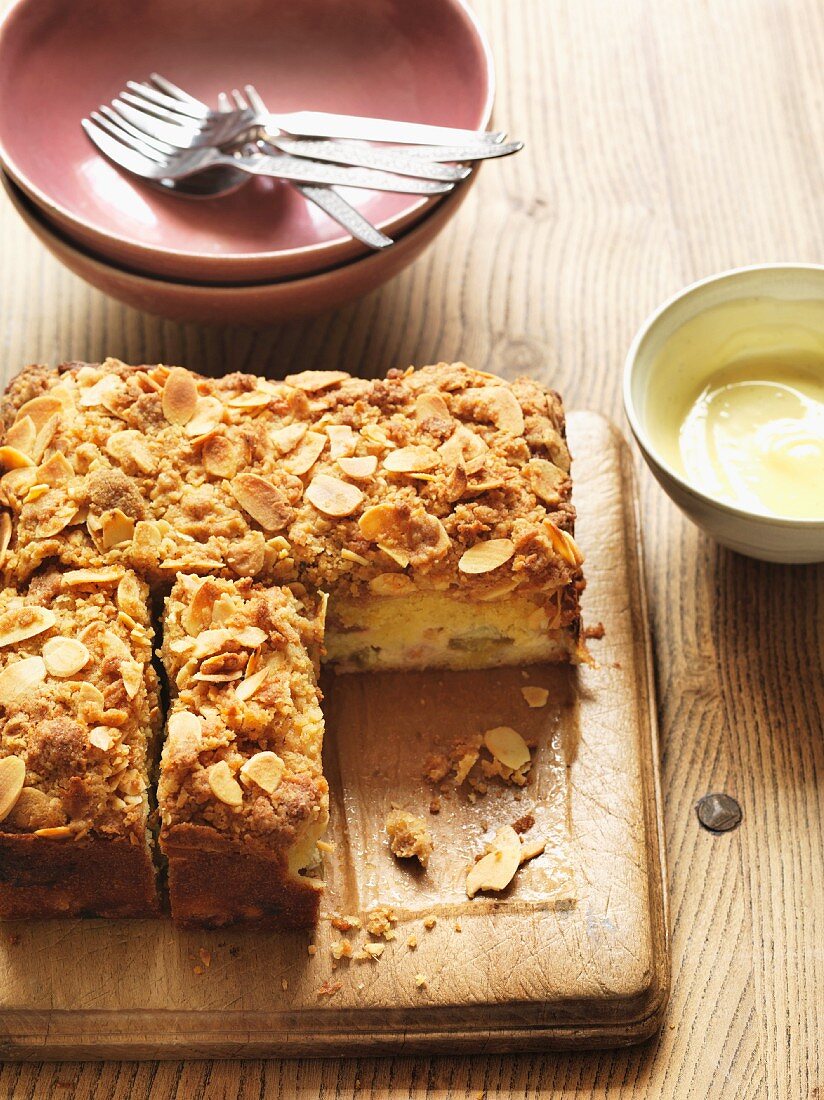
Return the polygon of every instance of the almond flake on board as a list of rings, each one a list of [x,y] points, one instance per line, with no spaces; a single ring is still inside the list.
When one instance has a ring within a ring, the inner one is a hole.
[[[24,761],[16,755],[9,755],[0,760],[0,821],[4,821],[14,807],[24,787],[26,772],[26,767]]]
[[[513,771],[518,771],[531,761],[531,754],[529,748],[521,735],[511,727],[501,726],[486,731],[483,736],[484,745],[492,755],[502,764]]]
[[[63,636],[57,636],[46,641],[42,650],[42,656],[49,674],[59,678],[68,678],[73,676],[87,665],[92,656],[85,644],[77,639]]]
[[[519,836],[511,826],[507,825],[498,830],[486,853],[469,870],[466,881],[466,894],[471,898],[481,891],[500,891],[506,888],[512,880],[519,867],[522,848]]]
[[[476,575],[486,573],[498,568],[511,559],[515,551],[514,542],[506,537],[479,542],[465,551],[459,560],[458,565],[459,570],[465,574]]]
[[[537,686],[527,685],[520,688],[524,699],[530,708],[541,708],[545,706],[548,700],[549,693],[547,689]]]
[[[362,503],[364,496],[360,489],[335,477],[324,474],[318,474],[310,482],[304,494],[306,499],[323,514],[337,518],[342,518],[351,515]]]
[[[520,866],[540,855],[545,851],[547,844],[546,838],[541,837],[537,837],[531,840],[527,840],[521,839]]]
[[[197,384],[193,375],[186,368],[176,367],[171,370],[164,387],[161,400],[163,415],[170,423],[181,426],[185,425],[194,415],[197,405],[198,397]]]

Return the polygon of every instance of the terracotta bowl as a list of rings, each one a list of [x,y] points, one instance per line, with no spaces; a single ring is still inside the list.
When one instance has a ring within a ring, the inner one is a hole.
[[[215,283],[269,281],[325,269],[369,252],[287,184],[259,179],[223,200],[193,201],[165,194],[119,170],[96,152],[79,125],[82,117],[117,95],[129,79],[143,79],[157,70],[210,103],[220,90],[254,82],[273,110],[318,109],[482,129],[489,122],[494,86],[492,60],[485,37],[463,0],[236,0],[198,0],[144,0],[137,8],[132,0],[16,0],[0,24],[0,157],[7,172],[62,232],[100,257],[151,275]],[[373,222],[394,238],[422,218],[439,199],[347,189],[346,196]]]
[[[76,245],[45,219],[41,211],[4,173],[0,173],[3,185],[18,213],[47,249],[72,272],[96,288],[131,307],[174,320],[259,325],[320,313],[343,305],[374,290],[403,270],[431,243],[465,200],[474,174],[431,209],[423,219],[400,237],[392,247],[312,276],[275,282],[243,285],[210,285],[168,281],[139,274],[111,263]]]

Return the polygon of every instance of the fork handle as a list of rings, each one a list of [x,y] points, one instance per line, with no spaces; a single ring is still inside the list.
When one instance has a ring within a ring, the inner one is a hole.
[[[217,153],[214,162],[236,167],[255,175],[272,176],[304,183],[348,186],[367,189],[426,195],[440,194],[451,190],[454,185],[450,183],[407,177],[367,168],[349,167],[292,156],[284,153],[259,153],[234,156]],[[169,172],[170,178],[174,178],[174,172]]]
[[[378,250],[384,249],[392,244],[392,239],[381,232],[331,187],[309,185],[294,183],[293,185],[307,199],[316,205],[341,225],[351,236],[372,248]]]
[[[384,142],[400,144],[440,145],[497,144],[505,138],[504,132],[478,131],[348,115],[343,115],[312,111],[304,111],[281,115],[269,114],[267,129],[281,130],[296,137],[333,138]]]

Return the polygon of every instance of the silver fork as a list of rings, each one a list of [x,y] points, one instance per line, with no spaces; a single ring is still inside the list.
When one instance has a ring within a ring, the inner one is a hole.
[[[511,155],[523,148],[523,143],[480,140],[458,144],[404,145],[403,149],[379,148],[349,140],[333,140],[291,136],[270,126],[273,117],[265,107],[254,106],[256,93],[252,85],[245,85],[250,103],[231,114],[211,111],[207,106],[158,74],[153,74],[151,83],[130,81],[113,105],[121,116],[151,135],[181,147],[194,148],[207,145],[228,146],[250,136],[264,137],[267,143],[289,153],[344,164],[359,165],[430,178],[458,180],[465,177],[469,170],[453,163],[446,167],[445,162],[468,162]],[[443,128],[422,126],[421,131],[438,132]],[[491,137],[502,138],[503,134],[494,133]]]
[[[291,185],[309,201],[316,205],[341,226],[353,237],[375,250],[381,250],[392,244],[392,239],[372,225],[362,214],[330,186],[313,186],[290,181]],[[212,198],[230,194],[247,184],[251,177],[236,167],[225,166],[176,182],[166,179],[150,181],[154,186],[191,198]],[[102,129],[121,141],[130,134],[167,155],[175,151],[172,147],[133,129],[128,122],[119,117],[108,107],[102,106],[100,114],[94,113],[95,120]],[[219,98],[219,112],[234,110],[227,95],[221,94]]]
[[[260,126],[272,133],[281,132],[297,137],[327,138],[381,142],[396,144],[455,145],[470,146],[501,143],[506,135],[502,132],[480,131],[313,111],[296,112],[288,114],[273,114],[266,110],[260,113],[251,108],[247,121],[253,126]],[[209,121],[225,127],[226,119],[221,119],[203,103],[190,96],[160,74],[152,73],[151,82],[158,89],[152,97],[157,105],[190,116],[200,123],[206,111]],[[142,93],[142,86],[137,85],[136,90]]]
[[[368,168],[348,167],[296,157],[280,152],[225,153],[213,147],[182,150],[173,146],[169,152],[129,133],[115,136],[100,126],[99,118],[82,120],[83,127],[90,139],[104,155],[134,175],[154,181],[162,179],[181,180],[210,169],[231,166],[253,175],[273,177],[307,183],[332,184],[361,188],[425,195],[441,194],[451,190],[454,185],[450,183],[410,178]]]

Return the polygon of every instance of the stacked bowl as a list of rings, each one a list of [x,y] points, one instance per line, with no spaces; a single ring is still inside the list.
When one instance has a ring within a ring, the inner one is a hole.
[[[158,70],[203,101],[215,104],[219,92],[253,83],[274,111],[320,110],[482,130],[489,123],[494,87],[492,60],[484,35],[463,0],[276,0],[266,5],[257,0],[202,0],[195,5],[175,0],[148,0],[136,9],[133,0],[15,0],[0,25],[0,152],[5,190],[30,228],[61,262],[92,285],[127,304],[174,319],[257,324],[333,309],[376,288],[411,263],[457,211],[477,174],[477,168],[448,194],[429,197],[346,188],[340,194],[396,243],[377,253],[355,240],[286,181],[256,178],[231,195],[203,200],[186,199],[130,175],[100,156],[81,129],[80,120],[117,96],[128,82]]]

